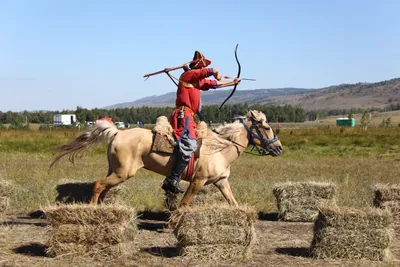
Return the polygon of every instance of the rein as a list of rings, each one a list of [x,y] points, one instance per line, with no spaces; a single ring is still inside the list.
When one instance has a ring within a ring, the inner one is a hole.
[[[251,127],[249,128],[243,121],[242,123],[243,125],[250,134],[250,144],[255,145],[254,140],[254,139],[258,139],[264,145],[260,148],[262,152],[262,155],[266,155],[268,151],[269,145],[279,140],[278,136],[277,135],[275,136],[271,139],[265,139],[262,135],[259,128],[256,124],[257,123],[253,122]],[[254,129],[257,133],[256,135],[253,131]]]
[[[260,149],[262,153],[262,155],[266,155],[269,152],[268,149],[270,145],[271,144],[279,140],[278,136],[277,135],[275,136],[271,139],[265,139],[262,135],[259,128],[256,124],[256,122],[253,122],[251,127],[249,128],[245,123],[242,119],[241,123],[250,134],[250,138],[249,143],[255,146],[254,139],[258,139],[264,145]],[[244,146],[233,140],[228,140],[231,142],[235,145],[236,145],[243,148],[247,148],[247,146]],[[218,134],[219,134],[214,128],[212,131]],[[253,132],[254,129],[257,133],[257,134]]]
[[[233,140],[227,139],[225,140],[227,140],[234,144],[235,145],[236,145],[243,148],[247,148],[247,146],[244,146],[237,142]],[[214,128],[212,131],[217,134],[219,135],[219,131],[218,133]]]

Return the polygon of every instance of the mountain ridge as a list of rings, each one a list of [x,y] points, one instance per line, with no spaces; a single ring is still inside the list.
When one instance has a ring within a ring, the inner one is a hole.
[[[400,78],[393,79],[372,83],[359,83],[334,85],[316,89],[297,88],[293,87],[264,89],[242,90],[238,89],[228,102],[228,104],[246,103],[250,105],[260,104],[261,105],[287,105],[298,106],[308,110],[317,109],[339,109],[362,108],[382,108],[390,104],[400,104]],[[175,106],[176,92],[170,92],[159,96],[155,95],[146,97],[130,102],[120,103],[104,107],[104,109],[110,109],[136,107],[147,106],[152,107]],[[224,101],[232,90],[210,90],[202,92],[202,105],[219,105]]]

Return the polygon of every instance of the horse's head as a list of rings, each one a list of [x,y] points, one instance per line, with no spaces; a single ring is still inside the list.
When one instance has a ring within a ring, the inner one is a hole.
[[[283,152],[283,148],[281,143],[278,138],[279,129],[275,132],[270,126],[267,122],[265,114],[261,112],[255,110],[251,110],[247,113],[246,118],[243,123],[248,132],[248,136],[250,144],[254,144],[262,148],[263,155],[280,156]]]

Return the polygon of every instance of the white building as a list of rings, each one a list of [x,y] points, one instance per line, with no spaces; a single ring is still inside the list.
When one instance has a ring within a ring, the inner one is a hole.
[[[125,129],[125,123],[123,122],[115,122],[115,126],[120,129]]]
[[[73,125],[75,124],[77,120],[76,119],[76,115],[74,114],[57,114],[53,115],[53,124],[56,125]]]

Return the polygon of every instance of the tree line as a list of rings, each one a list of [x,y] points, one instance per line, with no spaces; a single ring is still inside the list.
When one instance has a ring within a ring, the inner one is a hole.
[[[311,121],[324,118],[331,116],[348,116],[348,114],[359,114],[363,113],[368,109],[362,108],[352,108],[350,109],[342,109],[320,110],[311,110],[307,111],[307,120]],[[371,112],[384,112],[391,111],[400,110],[400,103],[396,104],[392,103],[385,106],[387,107],[381,108],[369,108],[368,111]]]
[[[130,123],[134,123],[140,121],[146,124],[153,124],[159,116],[163,115],[169,117],[175,107],[139,107],[108,109],[87,109],[78,106],[75,110],[47,111],[30,112],[26,111],[22,112],[0,112],[0,124],[22,125],[30,123],[47,124],[53,124],[53,114],[75,114],[79,122],[83,123],[105,117],[110,117],[114,122],[119,121]],[[250,105],[246,104],[238,104],[226,105],[218,112],[218,105],[213,105],[203,106],[201,112],[200,119],[207,122],[211,121],[216,123],[229,122],[235,117],[245,115],[249,109],[253,109],[261,111],[265,113],[269,122],[297,122],[312,121],[325,118],[329,116],[340,115],[345,116],[349,114],[362,113],[366,110],[358,108],[346,109],[320,110],[306,110],[300,107],[294,107],[290,105],[279,106],[277,105]],[[369,112],[379,112],[395,110],[400,110],[400,104],[394,104],[392,103],[382,109],[374,108],[369,109]]]
[[[87,109],[78,106],[76,110],[47,111],[31,112],[26,111],[22,112],[0,112],[0,124],[22,125],[30,123],[47,124],[53,124],[53,114],[75,114],[79,122],[83,123],[89,121],[94,121],[99,118],[110,117],[114,122],[119,121],[130,123],[134,123],[140,121],[146,124],[153,124],[159,116],[163,115],[169,117],[175,108],[173,107],[138,107],[110,109]],[[304,122],[307,117],[307,113],[303,108],[297,107],[293,107],[289,105],[281,106],[268,106],[258,105],[250,106],[247,104],[234,104],[225,106],[218,112],[218,105],[203,106],[199,118],[204,121],[209,122],[211,121],[216,123],[229,122],[235,117],[245,115],[249,109],[255,109],[265,113],[269,122]]]

